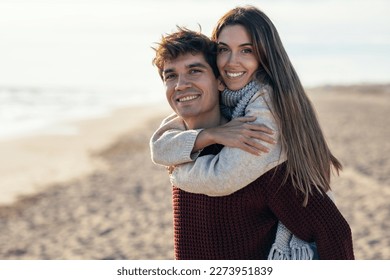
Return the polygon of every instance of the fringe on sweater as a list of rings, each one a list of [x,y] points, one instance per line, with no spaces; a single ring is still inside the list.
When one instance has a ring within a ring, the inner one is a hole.
[[[272,246],[267,260],[313,260],[314,256],[314,252],[309,243],[300,239],[294,235],[279,221],[278,225],[275,241]]]
[[[268,258],[270,260],[312,260],[314,255],[313,251],[308,243],[300,239],[294,235],[279,221],[275,241],[271,248]],[[221,109],[223,116],[229,120],[246,115],[245,114],[245,109],[253,95],[261,89],[262,85],[256,81],[251,81],[246,86],[241,89],[236,91],[230,90],[226,88],[221,95]]]

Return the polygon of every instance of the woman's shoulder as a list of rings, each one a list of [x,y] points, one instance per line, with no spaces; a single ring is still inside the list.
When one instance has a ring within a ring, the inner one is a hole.
[[[262,83],[259,82],[259,88],[257,92],[253,95],[250,101],[250,103],[258,103],[259,101],[263,104],[269,106],[271,105],[271,96],[273,91],[272,87],[268,84]]]
[[[271,95],[273,91],[271,85],[264,83],[259,82],[258,84],[258,88],[259,88],[256,94],[254,95],[266,97]]]

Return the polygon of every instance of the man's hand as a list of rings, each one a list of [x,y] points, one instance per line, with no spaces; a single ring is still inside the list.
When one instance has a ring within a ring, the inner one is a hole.
[[[263,152],[270,152],[267,147],[257,140],[272,144],[277,143],[271,136],[274,131],[262,124],[257,124],[249,123],[256,120],[256,117],[247,116],[237,118],[221,126],[205,129],[199,133],[197,143],[199,139],[199,144],[203,142],[203,146],[196,145],[201,149],[208,145],[216,143],[229,147],[238,148],[255,155],[259,155]]]

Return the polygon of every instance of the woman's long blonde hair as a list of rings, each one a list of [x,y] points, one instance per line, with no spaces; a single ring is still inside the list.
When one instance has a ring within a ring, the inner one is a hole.
[[[274,113],[279,124],[282,146],[287,155],[287,172],[285,180],[290,177],[295,188],[303,193],[305,197],[303,205],[307,205],[308,199],[314,188],[327,192],[330,188],[331,166],[338,174],[342,167],[341,163],[331,153],[323,134],[314,109],[304,90],[299,78],[290,61],[275,27],[269,18],[260,10],[252,6],[233,8],[219,20],[211,36],[216,42],[221,31],[225,26],[240,25],[245,27],[251,38],[260,66],[257,73],[257,78],[262,82],[269,84],[274,89],[271,97]]]

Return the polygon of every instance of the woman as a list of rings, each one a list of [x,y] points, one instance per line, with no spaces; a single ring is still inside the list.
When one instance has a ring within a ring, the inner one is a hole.
[[[228,89],[223,92],[221,96],[225,117],[256,116],[258,121],[275,130],[276,145],[268,145],[269,152],[258,156],[237,149],[224,147],[218,155],[208,155],[197,158],[192,152],[193,147],[202,147],[202,138],[210,132],[206,130],[199,133],[192,147],[179,149],[186,152],[188,157],[196,161],[175,166],[171,175],[171,182],[185,191],[217,196],[228,195],[242,189],[251,188],[257,197],[259,214],[264,223],[263,227],[268,228],[268,232],[263,232],[263,242],[261,246],[268,246],[264,239],[269,238],[271,232],[275,232],[278,219],[286,225],[291,232],[308,242],[316,242],[320,259],[354,259],[350,228],[335,206],[325,194],[330,188],[331,167],[338,173],[342,166],[331,153],[324,138],[313,108],[285,51],[275,27],[264,13],[253,7],[244,7],[231,10],[221,18],[213,32],[212,37],[218,44],[217,64],[222,78]],[[162,158],[172,155],[163,156],[163,152],[169,143],[165,138],[163,125],[151,139],[153,159],[156,163],[163,162]],[[180,137],[186,138],[184,131]],[[266,186],[264,182],[273,182]]]

